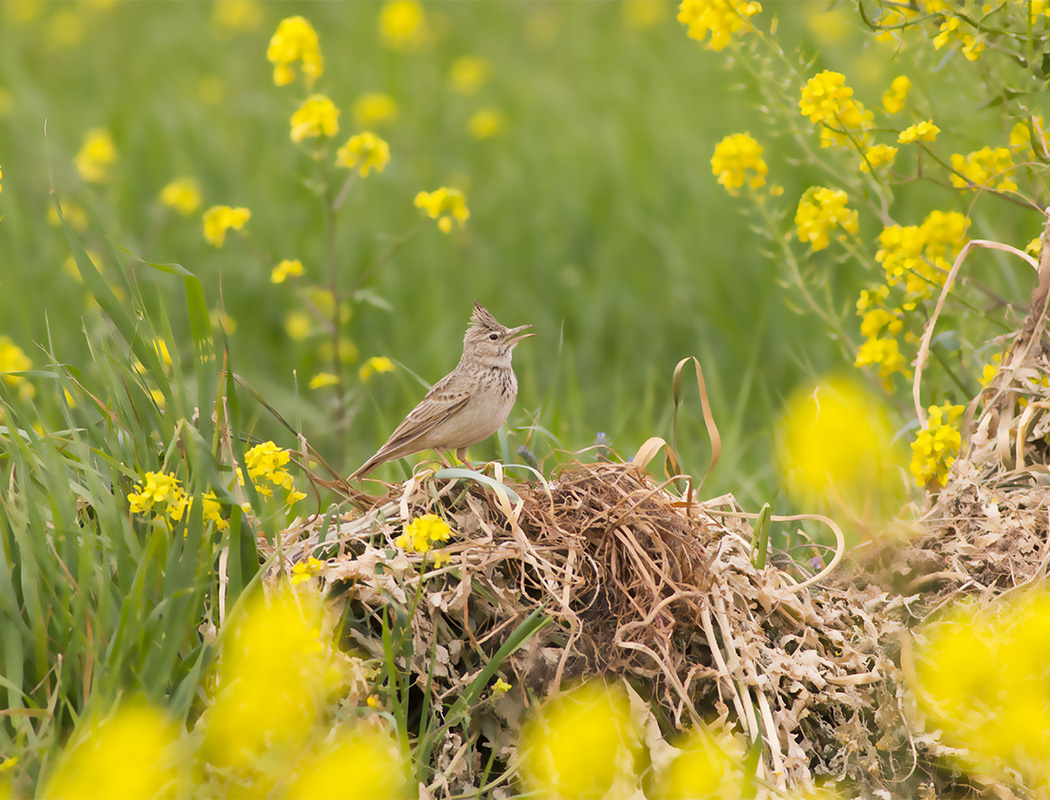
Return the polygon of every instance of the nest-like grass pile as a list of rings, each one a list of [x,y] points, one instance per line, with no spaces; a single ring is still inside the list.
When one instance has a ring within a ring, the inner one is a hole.
[[[696,726],[762,743],[758,782],[772,790],[797,790],[828,781],[880,789],[910,771],[918,756],[901,708],[901,676],[892,658],[904,613],[901,601],[874,587],[817,585],[785,558],[785,567],[756,568],[751,526],[731,495],[700,503],[688,489],[683,496],[631,463],[567,465],[550,483],[507,483],[510,493],[482,483],[422,475],[395,489],[376,510],[353,520],[311,520],[283,535],[274,572],[317,554],[329,558],[321,574],[345,621],[344,641],[355,651],[382,659],[381,614],[394,612],[412,641],[397,663],[421,693],[429,685],[438,716],[454,704],[521,622],[538,610],[552,619],[506,661],[500,672],[515,688],[476,708],[470,730],[450,730],[434,757],[433,796],[451,796],[474,788],[489,755],[494,757],[492,774],[512,769],[523,712],[566,683],[593,676],[625,680],[650,703],[661,736],[673,741],[677,731]],[[455,538],[442,548],[450,561],[435,569],[431,553],[421,579],[422,555],[404,552],[393,543],[408,521],[435,512],[451,522]]]

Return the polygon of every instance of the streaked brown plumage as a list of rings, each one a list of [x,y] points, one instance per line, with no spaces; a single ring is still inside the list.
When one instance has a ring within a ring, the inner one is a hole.
[[[512,353],[516,344],[535,334],[525,332],[531,324],[509,329],[499,323],[486,308],[475,302],[470,326],[466,331],[461,359],[453,371],[437,382],[397,428],[385,444],[347,480],[353,481],[365,477],[380,464],[426,450],[455,450],[460,462],[465,460],[467,448],[487,438],[503,424],[512,409],[517,393],[517,381],[512,368]]]

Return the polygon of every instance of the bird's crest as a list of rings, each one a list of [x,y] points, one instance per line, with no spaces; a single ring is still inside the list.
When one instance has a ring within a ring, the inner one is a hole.
[[[475,299],[471,322],[471,326],[492,330],[501,330],[505,327],[499,323],[489,311]]]

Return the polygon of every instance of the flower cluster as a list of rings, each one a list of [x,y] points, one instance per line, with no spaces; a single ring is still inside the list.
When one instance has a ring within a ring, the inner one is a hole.
[[[204,234],[206,241],[218,248],[223,246],[228,229],[241,230],[251,217],[251,210],[242,207],[232,208],[228,206],[213,206],[206,211],[203,216]]]
[[[898,153],[898,148],[884,144],[878,144],[868,148],[864,152],[860,167],[861,172],[869,172],[873,169],[883,166],[892,165]]]
[[[23,350],[6,335],[0,335],[0,374],[5,382],[12,387],[18,387],[20,399],[25,400],[31,399],[35,393],[34,387],[24,376],[7,374],[31,369],[32,363]]]
[[[961,446],[961,433],[955,425],[964,411],[964,406],[947,403],[940,406],[929,406],[928,411],[929,416],[926,427],[918,432],[912,444],[912,459],[910,468],[918,486],[925,487],[934,484],[943,486]]]
[[[393,50],[403,52],[413,52],[421,50],[428,45],[432,37],[424,8],[418,0],[392,0],[382,8],[378,20],[380,39],[385,46]]]
[[[399,111],[396,101],[388,95],[380,93],[366,93],[357,98],[354,102],[352,111],[356,125],[363,128],[392,122],[397,119]]]
[[[320,51],[317,33],[306,19],[300,16],[283,19],[272,37],[267,52],[267,59],[274,64],[274,83],[278,86],[287,85],[295,79],[296,74],[293,65],[298,62],[308,88],[323,72],[323,58]]]
[[[799,104],[800,112],[813,122],[821,125],[821,147],[866,147],[870,141],[870,132],[873,122],[873,114],[859,101],[853,98],[853,89],[845,84],[844,74],[825,70],[809,80],[802,88]]]
[[[277,284],[285,282],[288,277],[293,277],[302,275],[304,271],[302,263],[299,259],[284,259],[273,268],[270,279],[272,283]]]
[[[814,186],[805,191],[798,205],[794,221],[797,228],[800,241],[811,243],[812,250],[817,251],[827,248],[830,242],[829,234],[837,227],[850,234],[856,234],[858,230],[858,212],[847,207],[847,197],[845,191]]]
[[[100,128],[90,130],[86,133],[81,147],[74,159],[75,165],[82,179],[90,183],[102,183],[108,178],[110,167],[118,160],[117,151],[110,133],[106,129]]]
[[[473,56],[463,56],[453,62],[449,75],[449,80],[453,90],[462,95],[474,95],[490,80],[493,70],[492,64],[486,59]]]
[[[167,517],[173,522],[180,522],[192,506],[193,500],[180,485],[180,481],[173,473],[157,472],[146,472],[143,482],[135,485],[133,491],[127,494],[131,512],[135,514],[148,514],[154,517]],[[202,514],[205,522],[213,522],[220,531],[226,530],[230,524],[221,516],[221,506],[213,491],[202,495]]]
[[[898,136],[898,143],[905,144],[913,143],[917,141],[924,142],[934,142],[941,130],[930,120],[926,120],[912,125],[904,129]]]
[[[969,61],[976,61],[985,48],[984,38],[962,30],[962,20],[957,16],[952,16],[945,19],[941,24],[937,34],[933,39],[934,48],[938,50],[947,45],[959,42],[963,54]]]
[[[457,189],[445,187],[441,187],[432,192],[421,191],[416,195],[414,205],[424,211],[428,217],[438,220],[438,226],[441,231],[447,234],[451,231],[453,217],[457,220],[461,228],[470,217],[463,192]]]
[[[405,527],[404,531],[395,541],[395,545],[411,552],[426,553],[432,549],[435,542],[447,542],[451,535],[451,527],[436,514],[426,514],[416,518]]]
[[[188,216],[192,214],[200,207],[202,201],[199,182],[191,177],[184,177],[173,181],[164,187],[161,192],[159,197],[161,205],[174,210],[183,216]]]
[[[362,383],[366,382],[376,373],[390,372],[394,371],[394,364],[389,358],[373,356],[366,361],[361,367],[358,372],[359,378]]]
[[[885,111],[889,114],[895,114],[900,112],[903,108],[907,97],[912,85],[911,80],[905,75],[901,75],[893,80],[889,89],[882,95],[882,104]]]
[[[273,441],[267,441],[255,446],[246,452],[245,461],[249,475],[258,493],[268,497],[272,495],[272,489],[259,480],[262,479],[287,490],[287,502],[290,506],[307,495],[296,490],[292,476],[284,467],[291,461],[289,451],[277,447]],[[243,479],[238,469],[238,475]]]
[[[879,237],[880,248],[875,257],[884,269],[887,285],[892,287],[903,281],[908,294],[921,298],[929,297],[935,288],[942,286],[951,261],[966,242],[967,218],[959,212],[945,212],[934,209],[919,226],[903,226],[895,225],[884,228]]]
[[[748,132],[733,134],[725,137],[716,146],[711,161],[712,172],[731,195],[736,195],[746,180],[753,189],[765,186],[765,177],[768,173],[768,167],[762,157],[763,149]]]
[[[297,144],[308,138],[327,137],[334,137],[339,131],[338,118],[341,112],[327,96],[320,94],[314,94],[307,98],[293,114],[291,118],[291,140]]]
[[[318,575],[325,563],[316,558],[311,557],[305,562],[296,563],[293,567],[290,581],[293,586],[306,582]]]
[[[677,20],[688,27],[688,37],[703,42],[710,34],[710,41],[705,45],[715,51],[720,51],[731,43],[734,35],[743,30],[750,30],[752,26],[751,18],[762,11],[761,3],[750,0],[681,0]]]
[[[979,150],[964,155],[956,153],[951,155],[951,165],[956,174],[950,176],[953,186],[960,188],[993,188],[998,191],[1016,191],[1018,187],[1014,179],[1014,167],[1010,150],[1005,147],[993,148],[986,146]]]
[[[362,177],[367,176],[372,169],[382,173],[390,158],[389,147],[387,142],[370,131],[365,131],[351,137],[337,152],[336,165],[350,169],[357,168]]]

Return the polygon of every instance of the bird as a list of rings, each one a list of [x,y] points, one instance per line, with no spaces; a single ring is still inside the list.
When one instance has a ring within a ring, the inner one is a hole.
[[[445,451],[455,450],[458,459],[465,463],[467,448],[486,439],[504,423],[514,404],[517,393],[517,380],[512,367],[512,352],[519,342],[536,334],[527,331],[534,326],[529,324],[507,329],[487,309],[475,300],[470,324],[463,338],[463,353],[456,367],[429,390],[423,399],[405,418],[382,447],[347,479],[353,481],[362,479],[383,463],[426,450]]]

